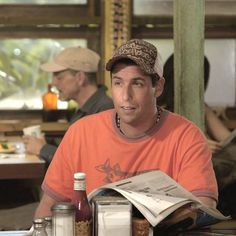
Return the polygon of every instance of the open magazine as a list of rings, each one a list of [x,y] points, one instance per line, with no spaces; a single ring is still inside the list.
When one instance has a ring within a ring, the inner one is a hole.
[[[195,205],[195,207],[205,212],[214,218],[220,220],[225,220],[229,218],[221,214],[218,210],[210,208],[202,204],[199,199],[185,189],[166,174],[163,171],[155,170],[138,175],[119,181],[109,184],[103,186],[91,192],[88,197],[90,201],[94,196],[100,195],[104,195],[104,191],[109,189],[118,192],[131,202],[143,215],[150,223],[154,227],[169,215],[180,207],[190,203]]]

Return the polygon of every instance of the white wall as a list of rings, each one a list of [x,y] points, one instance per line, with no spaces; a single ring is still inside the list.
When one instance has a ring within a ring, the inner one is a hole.
[[[236,40],[232,39],[209,39],[205,41],[205,53],[209,60],[211,68],[210,71],[210,77],[208,86],[207,90],[205,94],[205,100],[209,105],[216,106],[235,106],[235,96],[236,88],[235,90],[236,72],[236,63],[235,59],[236,47]]]
[[[205,93],[205,101],[211,106],[235,106],[236,104],[236,48],[236,39],[205,39],[205,53],[210,63],[210,77],[207,89]],[[171,39],[159,39],[155,40],[147,40],[157,46],[159,50],[163,60],[163,65],[167,58],[173,53],[174,49],[173,40]]]

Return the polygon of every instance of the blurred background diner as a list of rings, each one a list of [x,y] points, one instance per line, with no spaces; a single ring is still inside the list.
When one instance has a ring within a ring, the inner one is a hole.
[[[211,108],[214,114],[231,133],[236,127],[236,0],[200,0],[196,1],[182,0],[71,0],[53,0],[49,1],[39,0],[0,0],[0,82],[0,143],[13,147],[13,152],[0,153],[0,230],[9,229],[27,229],[31,224],[34,211],[40,196],[40,186],[47,168],[47,163],[36,153],[26,153],[24,148],[17,153],[18,147],[22,147],[23,128],[34,125],[40,125],[41,131],[49,139],[61,139],[70,125],[70,120],[75,111],[81,108],[79,103],[72,98],[65,101],[58,99],[56,109],[44,109],[42,98],[53,79],[53,74],[42,70],[40,66],[44,63],[51,60],[66,48],[75,47],[89,48],[98,54],[101,58],[96,74],[98,83],[107,87],[106,95],[111,97],[109,73],[104,70],[105,64],[115,49],[123,42],[131,38],[137,38],[144,39],[158,46],[164,64],[171,54],[175,53],[175,81],[172,110],[186,117],[196,123],[205,133],[205,109],[204,102]],[[209,81],[206,91],[204,91],[204,55],[208,58],[210,65],[210,74]],[[25,208],[25,217],[19,217],[19,213]],[[58,97],[58,90],[52,86],[52,90]],[[8,211],[15,218],[7,218]],[[225,192],[227,196],[231,193]]]

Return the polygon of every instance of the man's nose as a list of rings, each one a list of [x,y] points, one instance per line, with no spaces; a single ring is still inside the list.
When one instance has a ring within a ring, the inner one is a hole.
[[[128,99],[132,98],[132,90],[130,85],[125,85],[123,88],[122,96],[124,100],[130,100]]]

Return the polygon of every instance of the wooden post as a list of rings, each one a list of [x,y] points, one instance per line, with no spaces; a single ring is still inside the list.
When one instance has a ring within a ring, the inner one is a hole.
[[[175,111],[180,114],[191,120],[203,130],[204,130],[204,87],[203,83],[204,73],[203,67],[204,59],[204,32],[205,0],[174,0],[174,66],[175,70],[174,75],[174,103]]]
[[[105,70],[105,66],[107,62],[111,57],[115,49],[120,46],[121,43],[126,42],[130,38],[131,18],[132,14],[131,9],[131,0],[102,0],[102,34],[101,38],[102,46],[102,67],[104,79],[104,83],[108,88],[108,94],[111,95],[111,89],[110,91],[111,86],[110,73]]]

